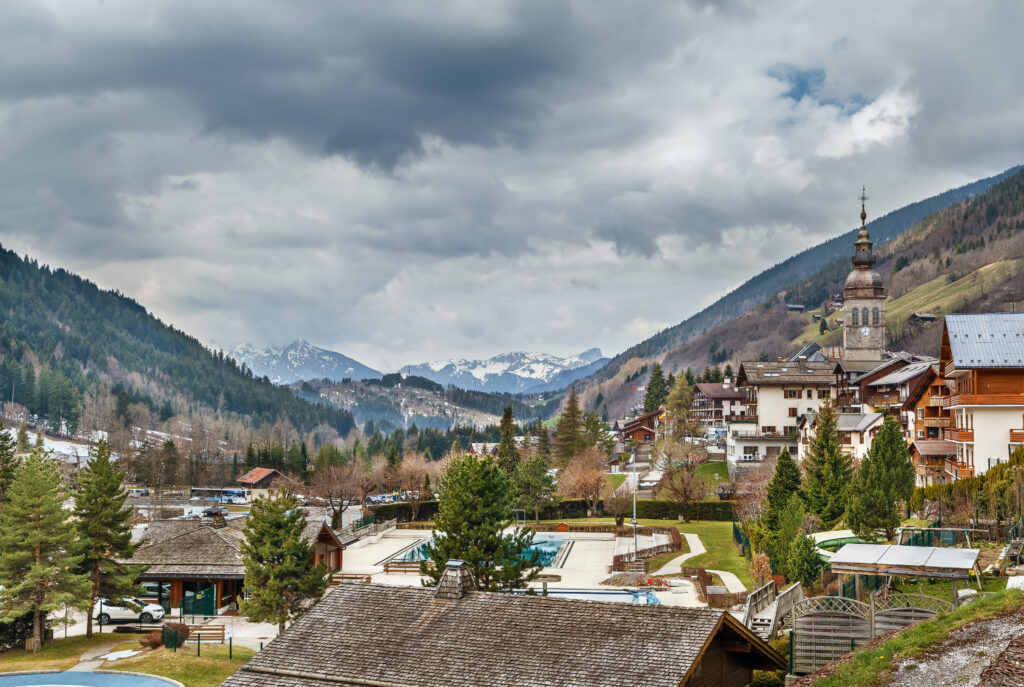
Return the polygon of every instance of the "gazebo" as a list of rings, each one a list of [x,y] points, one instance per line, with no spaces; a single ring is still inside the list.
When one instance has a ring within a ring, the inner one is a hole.
[[[981,590],[978,562],[979,550],[969,549],[868,544],[846,544],[833,555],[830,562],[833,573],[857,575],[857,596],[860,597],[860,575],[912,577],[948,579],[953,581],[953,604],[957,606],[957,582],[964,579],[968,585],[972,570],[977,571],[979,590]]]

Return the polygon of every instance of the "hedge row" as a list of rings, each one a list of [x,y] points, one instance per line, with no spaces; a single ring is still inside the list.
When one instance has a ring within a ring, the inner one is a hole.
[[[735,517],[731,501],[712,500],[691,504],[688,510],[689,519],[694,520],[733,521]],[[679,505],[666,501],[641,499],[637,501],[637,516],[644,519],[677,520],[683,511]],[[541,509],[539,515],[542,520],[574,519],[587,517],[586,501],[575,499],[567,499]],[[378,521],[394,519],[403,522],[411,521],[412,511],[408,503],[401,502],[368,507],[370,512],[374,513]],[[422,521],[432,520],[438,511],[438,501],[428,501],[420,504],[418,519]],[[608,517],[601,504],[598,515]],[[532,520],[534,515],[531,510],[526,513],[527,520]]]

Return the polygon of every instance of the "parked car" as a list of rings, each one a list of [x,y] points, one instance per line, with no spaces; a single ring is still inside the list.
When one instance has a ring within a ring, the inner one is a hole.
[[[225,516],[228,514],[228,510],[222,506],[212,506],[204,509],[202,513],[202,517],[215,517],[219,515]]]
[[[104,624],[121,621],[129,621],[145,623],[152,623],[163,618],[165,611],[160,605],[154,604],[135,598],[118,600],[98,599],[94,605],[93,612],[94,619]]]

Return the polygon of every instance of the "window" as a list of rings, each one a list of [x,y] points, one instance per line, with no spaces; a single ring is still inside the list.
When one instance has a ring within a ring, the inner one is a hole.
[[[917,418],[919,419],[923,419],[924,417],[924,409],[922,408],[918,408],[917,411]]]
[[[852,326],[855,327],[859,326],[858,308],[852,308]]]
[[[880,310],[877,306],[872,309],[872,324],[877,327],[880,323]]]
[[[783,426],[783,434],[789,436],[797,434],[798,430],[797,426]]]
[[[806,391],[806,398],[808,399],[812,399],[812,391],[813,390],[809,389],[807,390]]]
[[[843,433],[845,434],[842,434],[842,444],[847,445],[848,445],[852,444],[851,435],[847,433]]]
[[[767,434],[775,434],[777,430],[775,426],[762,426],[762,433]]]
[[[866,326],[869,324],[869,312],[867,307],[862,307],[861,312],[862,324]]]
[[[798,390],[786,389],[788,390],[784,390],[784,398],[789,399],[794,399],[800,397],[800,391]]]
[[[924,431],[919,429],[920,430],[916,430],[916,435],[917,439],[923,439],[924,437]]]
[[[766,458],[770,459],[777,458],[781,451],[780,447],[776,446],[770,446],[766,448]]]
[[[818,399],[822,400],[826,399],[830,399],[831,395],[831,390],[829,389],[818,390]]]
[[[798,408],[794,407],[790,407],[788,410],[788,416],[791,417],[797,417],[798,413]]]

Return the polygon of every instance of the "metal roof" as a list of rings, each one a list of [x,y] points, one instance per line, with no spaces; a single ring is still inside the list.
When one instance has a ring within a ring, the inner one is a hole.
[[[872,382],[867,385],[873,387],[877,386],[896,385],[925,373],[936,362],[933,360],[912,363],[895,372],[891,373]]]
[[[979,314],[951,314],[945,316],[945,324],[954,364],[957,368],[991,368],[1024,367],[1024,313],[983,313]]]
[[[866,544],[846,544],[835,553],[831,559],[832,572],[854,573],[872,575],[893,575],[964,579],[969,577],[971,569],[975,567],[980,552],[976,549],[968,549]]]
[[[862,432],[867,430],[875,423],[883,419],[882,413],[839,413],[837,416],[837,430],[841,432]]]

